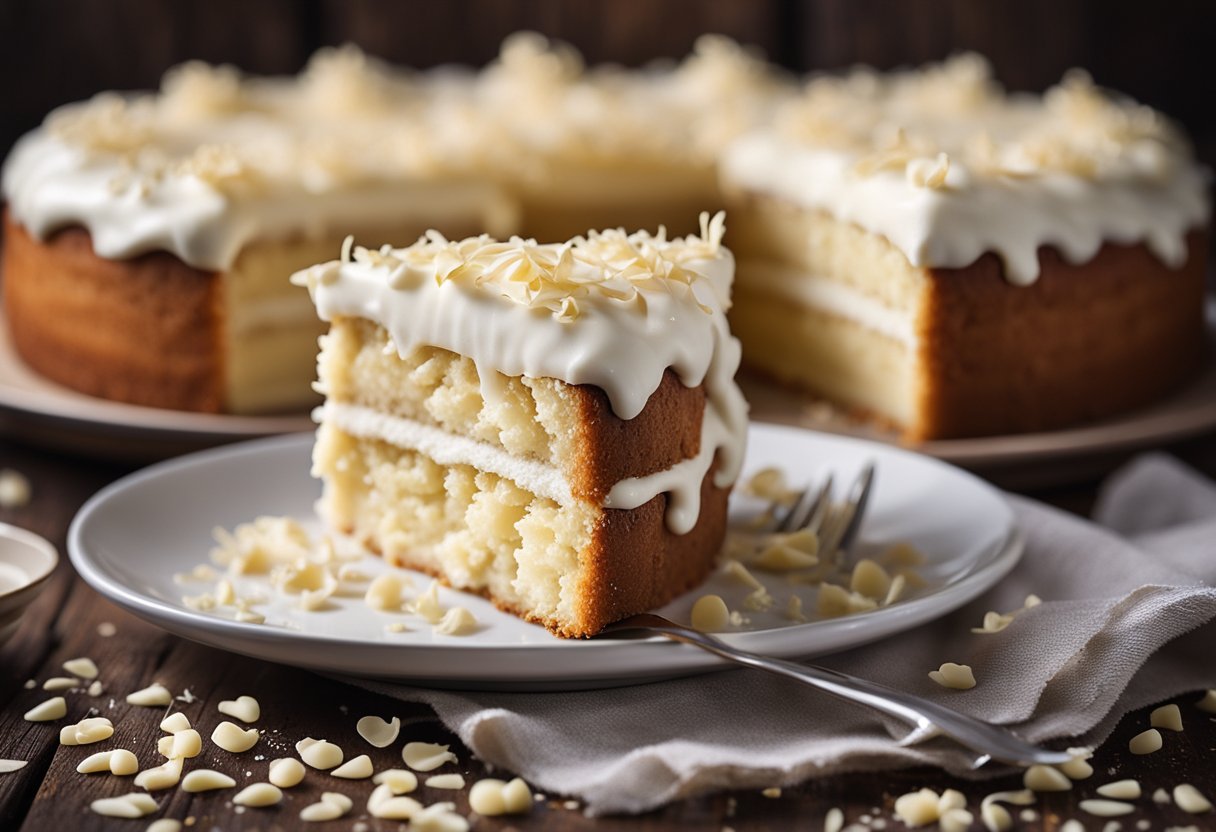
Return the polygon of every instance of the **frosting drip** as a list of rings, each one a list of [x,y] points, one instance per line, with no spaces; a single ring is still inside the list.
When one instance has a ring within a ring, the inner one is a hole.
[[[562,244],[541,245],[518,237],[502,243],[485,236],[452,242],[432,233],[407,249],[348,249],[341,260],[315,266],[294,276],[293,281],[308,286],[321,318],[362,317],[384,326],[402,357],[422,345],[444,348],[473,359],[482,380],[503,376],[551,377],[573,385],[591,384],[604,390],[616,415],[628,420],[640,413],[670,367],[689,388],[705,384],[707,397],[701,457],[660,476],[613,490],[613,507],[624,507],[653,488],[672,495],[669,526],[687,529],[695,521],[701,480],[716,454],[720,460],[714,481],[723,487],[736,479],[745,442],[747,405],[734,381],[742,350],[730,332],[726,319],[734,258],[720,243],[724,227],[721,213],[711,221],[702,215],[702,236],[668,240],[661,234],[600,232]],[[490,399],[497,394],[491,381],[482,394]]]
[[[1101,93],[1083,73],[1073,73],[1042,97],[1007,94],[994,83],[983,60],[971,54],[920,71],[882,75],[870,70],[810,81],[801,97],[785,106],[771,129],[743,138],[725,152],[719,171],[728,188],[759,191],[831,214],[887,238],[916,266],[965,267],[990,250],[1002,259],[1008,281],[1022,286],[1038,277],[1038,248],[1052,245],[1072,264],[1092,259],[1103,243],[1144,244],[1167,265],[1178,267],[1186,260],[1186,232],[1208,221],[1207,173],[1195,163],[1183,138],[1166,119],[1151,109]]]

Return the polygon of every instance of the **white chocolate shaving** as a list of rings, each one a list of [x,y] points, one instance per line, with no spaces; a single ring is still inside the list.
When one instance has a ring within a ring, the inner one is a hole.
[[[169,690],[158,682],[150,686],[127,695],[125,700],[128,704],[147,707],[164,707],[172,704],[173,698]]]
[[[157,810],[157,803],[151,796],[143,793],[136,792],[116,797],[95,800],[90,803],[90,809],[96,814],[108,817],[135,819],[143,817]]]
[[[324,770],[332,769],[342,764],[345,755],[339,746],[329,741],[306,738],[296,743],[296,749],[304,763],[315,769]]]
[[[232,800],[234,804],[255,807],[265,807],[277,804],[282,801],[283,795],[280,789],[271,783],[255,783],[247,786],[235,795]]]
[[[372,781],[378,785],[385,785],[393,795],[407,794],[416,790],[418,783],[416,775],[411,771],[404,769],[388,769],[375,774]]]
[[[365,779],[371,777],[373,773],[373,765],[368,755],[364,754],[350,759],[329,772],[332,776],[344,779]]]
[[[1192,814],[1202,814],[1212,811],[1213,805],[1196,787],[1190,784],[1183,783],[1174,787],[1173,792],[1174,803],[1185,812]]]
[[[1127,779],[1105,784],[1097,788],[1097,792],[1100,796],[1120,800],[1134,800],[1140,798],[1142,793],[1140,783],[1133,779]]]
[[[168,761],[161,765],[143,770],[135,778],[134,784],[149,791],[164,790],[178,785],[181,779],[184,761],[182,757]]]
[[[61,696],[51,698],[28,710],[23,717],[26,721],[35,722],[53,721],[65,717],[67,712],[65,699]]]
[[[197,769],[186,774],[182,780],[181,787],[186,792],[195,793],[230,788],[234,787],[236,783],[234,779],[220,772],[209,769]]]
[[[1183,730],[1183,725],[1179,706],[1175,704],[1169,704],[1154,709],[1150,715],[1150,724],[1153,728],[1164,729],[1179,732]]]
[[[930,679],[943,687],[959,690],[967,690],[975,687],[976,682],[971,666],[948,662],[942,664],[938,671],[932,671],[928,674]]]
[[[1084,812],[1099,817],[1116,817],[1130,814],[1135,811],[1135,806],[1127,802],[1105,799],[1091,799],[1079,801],[1078,807]]]
[[[113,735],[114,731],[111,721],[104,717],[92,717],[81,720],[78,724],[63,727],[60,732],[60,744],[66,746],[87,745],[107,739]]]
[[[415,771],[428,772],[450,762],[457,762],[457,756],[449,750],[450,746],[423,742],[410,742],[405,745],[402,752],[402,758],[406,765]]]
[[[221,748],[232,753],[242,753],[252,748],[259,740],[260,734],[256,728],[243,729],[231,722],[223,721],[217,725],[211,736],[211,741]]]
[[[48,679],[42,684],[42,689],[49,692],[64,691],[77,687],[82,683],[78,679],[71,677],[53,677]]]
[[[728,629],[730,622],[730,612],[724,600],[718,595],[711,594],[700,597],[694,604],[691,611],[691,624],[693,628],[705,632],[720,632]]]
[[[253,696],[243,695],[234,700],[222,700],[217,707],[220,713],[240,720],[246,723],[253,723],[258,721],[261,715],[260,706],[257,700]]]
[[[396,741],[400,731],[401,723],[399,717],[393,717],[390,723],[377,716],[366,716],[359,719],[356,725],[357,732],[363,739],[376,748],[384,748]]]
[[[82,679],[89,680],[93,680],[99,675],[99,671],[92,659],[85,657],[65,661],[62,666],[67,671],[73,675]]]
[[[120,776],[128,776],[138,772],[138,761],[133,753],[125,749],[116,749],[94,753],[79,763],[76,770],[81,773],[94,773],[105,772]]]
[[[281,788],[291,788],[297,785],[304,779],[306,771],[302,763],[294,758],[279,758],[269,762],[268,773],[268,779],[270,783]]]
[[[1032,765],[1024,771],[1023,782],[1026,788],[1036,792],[1050,792],[1067,791],[1072,788],[1072,782],[1064,773],[1055,768],[1044,765]]]
[[[1157,751],[1161,749],[1163,744],[1163,740],[1162,736],[1156,728],[1151,728],[1138,734],[1129,741],[1129,749],[1133,754],[1140,755],[1146,755]]]
[[[431,776],[425,781],[425,785],[430,788],[445,790],[458,790],[463,789],[465,785],[465,781],[462,775],[458,773],[450,773]]]

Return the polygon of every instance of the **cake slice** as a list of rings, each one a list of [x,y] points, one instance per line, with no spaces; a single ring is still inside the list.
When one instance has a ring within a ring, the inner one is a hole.
[[[612,621],[662,604],[700,582],[711,569],[725,531],[727,497],[740,465],[746,430],[746,404],[733,379],[741,352],[726,323],[734,258],[720,243],[724,221],[702,215],[702,235],[670,240],[663,235],[603,231],[557,245],[482,236],[452,242],[433,232],[409,248],[345,249],[341,260],[313,267],[293,279],[309,287],[320,317],[331,323],[319,357],[319,385],[324,394],[313,472],[325,481],[320,510],[326,523],[353,536],[394,564],[430,573],[456,588],[481,593],[502,608],[568,637],[590,636]]]
[[[897,426],[907,439],[918,440],[1046,430],[1116,414],[1161,398],[1193,376],[1203,357],[1204,234],[1209,213],[1205,175],[1177,130],[1157,112],[1097,90],[1085,74],[1074,73],[1043,96],[1008,95],[994,83],[983,60],[972,54],[914,71],[881,75],[869,69],[811,81],[800,99],[784,107],[775,126],[733,144],[720,165],[733,227],[728,241],[740,264],[731,324],[745,345],[746,362],[766,374]]]

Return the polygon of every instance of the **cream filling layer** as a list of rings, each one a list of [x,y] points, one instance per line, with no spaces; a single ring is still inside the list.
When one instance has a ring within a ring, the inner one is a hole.
[[[575,502],[569,482],[561,470],[550,464],[520,457],[494,445],[451,433],[437,427],[354,404],[329,401],[314,411],[314,420],[327,422],[358,438],[383,441],[392,445],[421,453],[443,466],[466,465],[510,480],[525,490],[563,505]],[[701,485],[719,447],[730,440],[730,429],[712,407],[706,409],[702,428],[701,449],[698,455],[654,474],[621,480],[613,486],[605,500],[603,508],[626,510],[637,508],[662,493],[668,494],[666,522],[673,534],[685,534],[693,529],[699,517]],[[718,470],[714,484],[723,488],[734,481],[728,470]]]
[[[778,264],[747,260],[740,268],[743,280],[750,288],[847,320],[910,347],[917,344],[916,323],[914,316],[905,311],[891,307],[872,297],[843,283]]]

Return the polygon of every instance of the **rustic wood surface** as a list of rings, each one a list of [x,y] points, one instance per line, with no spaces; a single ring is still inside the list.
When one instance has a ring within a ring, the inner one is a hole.
[[[132,749],[144,768],[161,762],[155,747],[164,710],[127,706],[124,695],[159,680],[176,694],[188,688],[197,701],[175,703],[206,738],[223,717],[215,710],[218,701],[249,693],[261,702],[263,739],[242,756],[220,751],[205,739],[203,756],[191,763],[227,772],[241,784],[265,779],[269,759],[293,755],[295,742],[305,736],[325,737],[341,743],[350,754],[369,752],[377,769],[399,766],[403,739],[450,743],[461,759],[442,771],[460,771],[469,784],[488,773],[425,706],[406,704],[292,668],[244,658],[182,640],[134,618],[102,599],[77,577],[65,559],[13,639],[0,649],[0,758],[29,760],[24,770],[0,776],[0,830],[116,830],[145,828],[148,822],[102,818],[87,810],[92,799],[134,791],[131,778],[77,774],[75,767],[88,753],[112,747]],[[921,787],[960,789],[974,810],[983,796],[995,790],[1021,787],[1018,777],[968,784],[927,768],[825,778],[786,790],[774,799],[753,791],[717,794],[682,802],[640,817],[588,818],[562,795],[547,795],[527,817],[473,818],[475,830],[722,830],[820,829],[827,810],[839,806],[851,823],[870,816],[872,829],[904,829],[891,815],[896,796]],[[1119,819],[1123,830],[1133,830],[1141,819],[1156,829],[1197,824],[1196,829],[1216,828],[1216,818],[1188,816],[1175,807],[1155,805],[1146,795],[1187,781],[1216,793],[1216,722],[1193,707],[1195,694],[1178,698],[1188,730],[1169,737],[1165,750],[1144,758],[1127,753],[1127,739],[1147,727],[1147,710],[1128,715],[1094,758],[1095,776],[1067,793],[1041,795],[1033,818],[1016,818],[1018,829],[1055,830],[1068,818],[1080,818],[1090,830],[1103,829],[1107,821],[1084,815],[1077,806],[1104,782],[1134,776],[1146,788],[1135,815]],[[0,466],[22,470],[32,482],[33,498],[26,506],[0,511],[0,519],[39,532],[63,550],[67,527],[77,507],[97,489],[130,470],[130,465],[93,461],[0,437]],[[241,810],[230,803],[235,790],[191,795],[178,789],[155,793],[161,807],[154,817],[193,818],[194,830],[299,829],[298,811],[325,791],[343,791],[356,801],[351,815],[320,827],[348,829],[361,820],[368,830],[398,830],[400,823],[370,819],[363,810],[372,785],[367,781],[343,781],[310,769],[302,785],[287,791],[279,808]],[[96,699],[82,691],[67,693],[72,722],[97,709],[115,722],[115,738],[94,746],[60,747],[57,730],[68,722],[28,723],[22,713],[51,695],[39,688],[48,677],[63,675],[62,662],[84,655],[96,660],[106,691]],[[354,721],[365,714],[402,717],[402,739],[388,749],[375,750],[356,737]],[[1167,449],[1209,474],[1216,474],[1216,435],[1175,445]],[[1086,511],[1096,491],[1091,483],[1036,494],[1071,510]],[[461,813],[468,813],[467,793],[420,788],[416,796],[426,803],[452,799]],[[109,622],[117,632],[105,637],[98,626]]]

